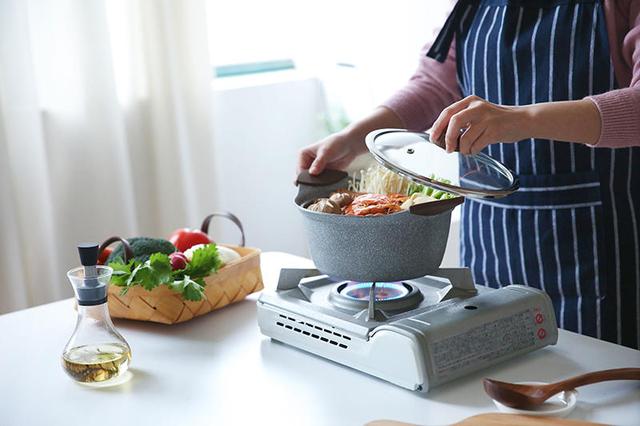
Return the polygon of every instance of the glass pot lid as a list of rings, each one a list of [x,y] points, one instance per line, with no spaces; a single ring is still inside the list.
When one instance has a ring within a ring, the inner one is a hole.
[[[500,198],[515,192],[519,187],[519,181],[512,171],[499,162],[483,153],[471,155],[465,155],[458,152],[447,153],[445,149],[432,142],[428,132],[412,132],[400,129],[380,129],[366,135],[366,145],[377,161],[387,168],[416,182],[438,189],[472,198]]]

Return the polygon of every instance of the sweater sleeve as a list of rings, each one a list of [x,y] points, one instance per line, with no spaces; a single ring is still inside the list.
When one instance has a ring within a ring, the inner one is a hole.
[[[640,146],[640,2],[632,1],[628,5],[628,26],[629,30],[623,38],[622,54],[632,71],[632,77],[629,87],[616,90],[593,96],[586,97],[595,104],[600,113],[601,121],[601,132],[598,142],[593,146],[597,147],[614,148]]]
[[[462,97],[458,86],[456,74],[455,41],[453,41],[444,64],[426,56],[429,46],[423,48],[418,68],[406,85],[382,105],[394,111],[402,121],[407,129],[420,131],[429,128],[444,108]]]

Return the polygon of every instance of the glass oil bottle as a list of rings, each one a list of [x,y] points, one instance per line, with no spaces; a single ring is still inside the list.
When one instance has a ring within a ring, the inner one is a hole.
[[[75,381],[89,386],[106,386],[118,383],[123,374],[128,370],[131,358],[131,351],[127,342],[115,328],[108,313],[107,296],[108,285],[113,271],[109,266],[97,266],[98,252],[98,244],[80,244],[78,248],[82,266],[69,271],[67,275],[73,287],[77,303],[77,320],[74,332],[63,350],[62,359],[62,365],[65,372]]]

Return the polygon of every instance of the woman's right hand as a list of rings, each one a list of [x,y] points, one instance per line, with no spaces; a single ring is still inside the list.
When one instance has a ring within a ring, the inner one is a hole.
[[[298,173],[308,169],[310,174],[317,175],[326,169],[345,170],[356,157],[366,152],[365,137],[371,131],[383,128],[402,128],[403,124],[399,117],[392,111],[385,107],[379,107],[368,116],[352,124],[345,129],[329,136],[318,142],[308,146],[301,150],[298,156]]]
[[[298,173],[304,170],[309,170],[310,175],[317,175],[326,169],[333,169],[342,170],[348,167],[351,162],[363,151],[356,149],[358,141],[349,136],[348,132],[338,132],[327,137],[318,142],[306,147],[299,152],[298,159]]]

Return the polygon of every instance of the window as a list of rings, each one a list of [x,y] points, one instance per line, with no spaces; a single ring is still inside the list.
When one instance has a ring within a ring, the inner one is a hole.
[[[208,17],[211,57],[219,75],[226,76],[233,74],[234,65],[241,74],[251,72],[251,64],[256,64],[256,70],[275,69],[287,64],[318,73],[333,67],[338,63],[349,64],[359,71],[359,80],[374,82],[375,92],[388,92],[389,87],[396,87],[406,80],[415,67],[419,50],[434,34],[444,21],[453,3],[449,0],[397,0],[393,2],[380,0],[208,0]]]

